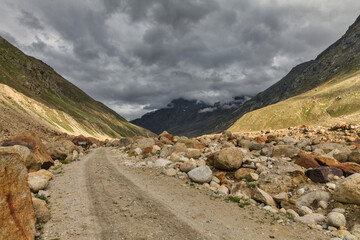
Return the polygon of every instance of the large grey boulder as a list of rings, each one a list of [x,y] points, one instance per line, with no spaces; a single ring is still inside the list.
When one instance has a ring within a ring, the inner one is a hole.
[[[191,170],[191,171],[188,172],[188,175],[191,180],[198,183],[207,183],[211,181],[212,177],[212,170],[207,166],[202,166]]]

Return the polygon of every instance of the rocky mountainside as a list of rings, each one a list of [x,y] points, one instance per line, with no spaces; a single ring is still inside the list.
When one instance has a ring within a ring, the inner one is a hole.
[[[316,59],[297,65],[283,78],[278,82],[264,91],[258,94],[250,100],[241,105],[234,110],[222,112],[215,111],[207,113],[202,121],[193,118],[193,123],[189,124],[190,120],[184,122],[182,121],[176,122],[176,127],[170,127],[163,122],[173,122],[169,119],[177,119],[176,115],[169,116],[163,115],[163,118],[155,118],[158,124],[165,126],[162,128],[180,135],[197,135],[220,132],[230,127],[241,117],[247,113],[304,93],[321,85],[333,79],[345,79],[360,69],[360,17],[352,24],[346,33],[337,41],[320,54]],[[151,128],[152,116],[158,116],[153,113],[133,122],[142,126]],[[249,130],[252,123],[250,120],[248,123],[241,122],[244,126],[241,127],[242,130]],[[307,122],[306,118],[301,118],[296,124]],[[278,124],[277,127],[286,127],[287,125]],[[274,117],[272,116],[266,116],[266,119]],[[194,125],[200,128],[195,130]],[[257,127],[251,129],[260,129]],[[341,114],[338,110],[337,114]],[[283,122],[289,123],[284,120]]]
[[[0,132],[4,133],[13,132],[17,134],[17,129],[39,131],[42,129],[47,132],[50,129],[56,131],[65,132],[69,134],[81,134],[89,136],[113,138],[123,136],[146,135],[151,133],[140,127],[134,125],[128,122],[115,112],[101,103],[93,99],[81,90],[56,73],[52,68],[41,61],[26,55],[4,39],[0,37],[0,81],[1,85],[0,89],[1,93],[0,106],[1,112],[7,114],[0,114]],[[16,126],[25,123],[26,126]]]
[[[234,110],[251,98],[246,96],[242,96],[240,97],[235,97],[232,101],[225,103],[216,103],[212,105],[196,100],[177,99],[168,104],[167,107],[146,114],[140,118],[130,122],[150,130],[155,133],[159,134],[165,130],[179,135],[194,136],[207,133],[209,128],[213,128]]]
[[[352,26],[351,25],[346,33],[337,41],[320,54],[316,59],[299,65],[292,69],[289,74],[271,87],[255,96],[254,98],[247,102],[233,113],[229,120],[219,127],[220,129],[224,126],[230,126],[233,120],[242,116],[247,113],[257,109],[262,108],[289,98],[306,92],[332,80],[337,82],[346,79],[353,74],[360,70],[360,15]],[[346,83],[342,88],[342,92],[350,90],[350,86],[346,87]],[[330,83],[322,88],[324,94],[328,91],[325,87],[333,85]],[[316,105],[317,108],[322,108],[322,106]],[[347,108],[347,103],[343,106]],[[286,127],[285,126],[276,126],[278,127]],[[309,93],[308,97],[312,97]],[[338,110],[338,114],[342,115]],[[304,122],[307,122],[305,117]],[[236,125],[239,125],[239,121]],[[357,86],[350,85],[353,87]],[[301,121],[296,122],[300,123]]]

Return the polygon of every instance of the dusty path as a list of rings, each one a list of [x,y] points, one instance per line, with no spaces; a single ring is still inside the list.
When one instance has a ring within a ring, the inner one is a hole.
[[[55,177],[50,186],[52,219],[44,226],[42,239],[49,239],[169,239],[308,239],[328,239],[321,232],[309,230],[303,225],[294,223],[288,226],[278,225],[272,216],[255,207],[240,208],[234,203],[227,203],[221,199],[211,200],[206,193],[191,187],[180,180],[159,174],[160,170],[152,169],[132,168],[119,164],[122,159],[111,152],[111,149],[101,148],[91,152],[80,161],[65,166],[63,174]]]

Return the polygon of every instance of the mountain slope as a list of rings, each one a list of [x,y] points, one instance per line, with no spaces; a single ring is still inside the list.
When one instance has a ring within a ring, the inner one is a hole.
[[[159,134],[165,130],[174,134],[178,135],[195,136],[207,133],[209,126],[215,127],[218,124],[236,108],[243,104],[247,100],[251,98],[243,96],[245,97],[236,97],[233,101],[226,103],[215,103],[213,106],[200,101],[194,100],[177,99],[168,104],[167,107],[146,114],[140,118],[130,122],[150,130],[155,133]]]
[[[360,70],[360,15],[352,26],[351,25],[346,33],[337,41],[320,54],[316,59],[299,65],[292,69],[288,75],[272,86],[254,97],[254,98],[247,102],[240,108],[233,112],[228,121],[224,122],[223,127],[230,127],[234,121],[238,119],[245,114],[249,112],[278,102],[306,92],[336,77],[343,78],[350,74]],[[217,126],[221,128],[222,126]]]
[[[290,73],[283,79],[255,97],[246,103],[239,109],[232,114],[232,118],[238,118],[251,111],[257,109],[267,106],[300,94],[308,93],[295,98],[257,112],[243,117],[243,119],[236,122],[230,129],[234,130],[259,129],[259,126],[279,128],[310,121],[316,120],[316,117],[301,117],[295,121],[289,114],[299,112],[298,108],[302,106],[310,112],[315,111],[320,108],[323,114],[317,113],[314,115],[322,119],[317,122],[322,125],[327,121],[331,121],[330,117],[341,117],[342,112],[345,120],[350,112],[344,111],[336,111],[336,114],[330,112],[326,113],[329,101],[338,95],[341,97],[343,92],[352,92],[356,95],[359,86],[351,84],[347,86],[350,76],[360,70],[360,15],[355,22],[342,37],[323,52],[313,61],[308,62],[298,66],[291,71],[300,70],[302,71],[289,77]],[[329,91],[336,95],[327,96],[326,102],[321,95],[317,95],[320,99],[321,107],[317,104],[311,104],[310,97],[315,92],[309,91],[321,85],[322,95]],[[261,112],[264,114],[264,118],[269,117],[278,123],[271,123],[265,124],[258,120],[255,121],[254,116]],[[337,82],[343,82],[340,93],[330,89],[334,81]],[[353,104],[351,101],[341,107],[353,109]],[[277,111],[277,109],[283,109],[281,114],[271,114],[271,111]],[[307,106],[305,101],[298,102],[298,98],[304,98],[309,100]],[[255,122],[248,121],[251,117]],[[341,101],[343,104],[347,101]],[[351,99],[344,97],[348,100]],[[227,124],[231,123],[230,120]],[[286,119],[292,119],[291,121]]]
[[[70,117],[76,122],[77,126],[73,127],[72,123],[64,124],[59,128],[59,117],[48,118],[44,117],[42,112],[37,113],[38,117],[46,121],[60,130],[66,129],[70,133],[77,133],[73,128],[80,128],[82,132],[89,136],[116,137],[124,136],[145,135],[150,134],[150,132],[140,127],[134,125],[128,122],[115,112],[101,103],[94,100],[77,87],[66,80],[58,74],[50,67],[41,61],[26,55],[19,50],[4,39],[0,37],[0,82],[23,94],[27,97],[59,113],[62,113]]]
[[[258,131],[264,129],[276,129],[285,128],[293,126],[298,126],[303,124],[310,125],[316,125],[329,126],[337,122],[360,123],[360,71],[345,77],[337,77],[315,89],[269,106],[247,113],[242,117],[233,125],[228,129],[233,132],[248,131]]]

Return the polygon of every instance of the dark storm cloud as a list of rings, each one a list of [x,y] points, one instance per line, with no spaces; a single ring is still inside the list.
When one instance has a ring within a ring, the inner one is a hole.
[[[42,30],[43,28],[43,27],[38,18],[37,18],[31,13],[24,10],[21,10],[21,15],[18,19],[20,23],[28,27],[33,29]]]
[[[313,58],[342,35],[359,14],[360,2],[350,0],[338,1],[334,0],[309,2],[298,0],[291,1],[233,0],[96,0],[92,1],[78,0],[47,1],[37,0],[6,0],[0,11],[0,34],[27,53],[41,59],[92,96],[110,106],[127,118],[135,118],[149,110],[165,106],[174,98],[200,99],[207,102],[224,101],[243,94],[253,95],[276,82],[297,64]]]

